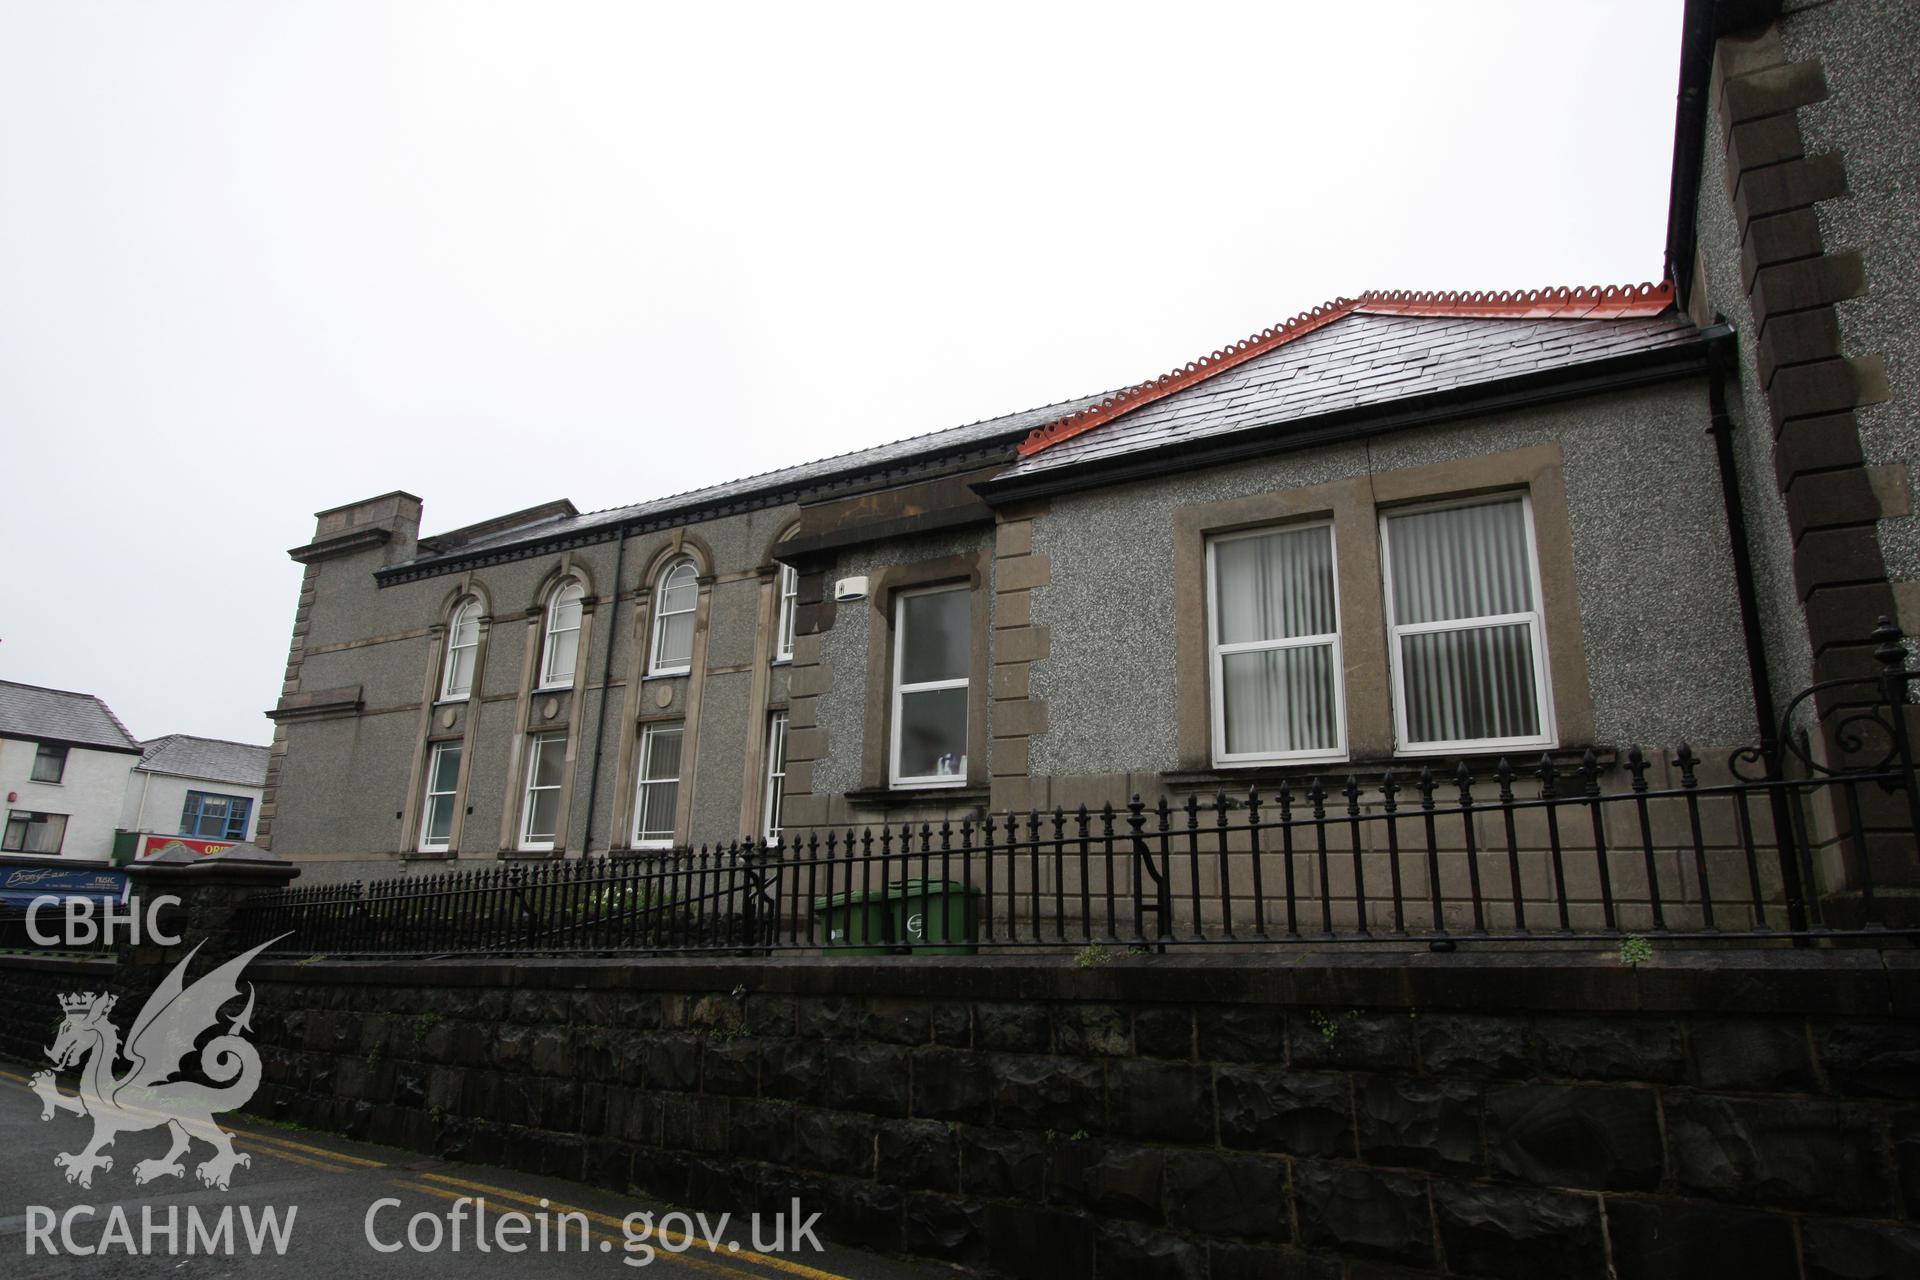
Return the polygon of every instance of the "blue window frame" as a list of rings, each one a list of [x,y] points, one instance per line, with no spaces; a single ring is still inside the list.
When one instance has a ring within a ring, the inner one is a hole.
[[[251,811],[252,798],[189,791],[187,795],[181,820],[180,835],[197,838],[244,840]]]

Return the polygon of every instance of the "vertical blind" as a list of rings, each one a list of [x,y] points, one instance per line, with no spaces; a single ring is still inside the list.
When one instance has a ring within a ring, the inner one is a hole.
[[[1226,757],[1262,757],[1336,752],[1342,748],[1339,697],[1338,626],[1331,527],[1317,526],[1218,539],[1212,545],[1218,739]]]
[[[671,845],[676,835],[675,817],[683,735],[683,725],[676,723],[671,725],[649,725],[645,727],[640,749],[641,763],[636,811],[635,843],[641,845]]]
[[[1535,655],[1539,623],[1529,547],[1527,506],[1518,498],[1385,517],[1391,581],[1390,597],[1405,745],[1540,739],[1543,735],[1542,697]]]

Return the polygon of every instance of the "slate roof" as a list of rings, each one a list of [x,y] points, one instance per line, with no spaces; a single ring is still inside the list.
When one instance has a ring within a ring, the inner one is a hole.
[[[431,548],[432,538],[422,539],[422,554],[381,571],[379,576],[402,575],[408,570],[525,544],[565,538],[692,509],[820,484],[829,480],[872,472],[961,449],[1015,444],[1037,426],[1101,401],[1105,392],[930,433],[627,506],[576,515],[557,515],[441,549]]]
[[[92,695],[0,680],[0,737],[49,741],[117,751],[139,751],[141,746],[103,701]]]
[[[265,787],[269,753],[269,747],[179,734],[154,739],[142,744],[143,756],[137,768],[147,772],[238,784],[258,788]]]
[[[1521,376],[1698,343],[1702,333],[1688,318],[1670,309],[1671,290],[1663,289],[1596,319],[1592,309],[1467,300],[1395,302],[1407,295],[1371,295],[1336,302],[1093,407],[1038,428],[1021,447],[1021,459],[1001,479],[1024,478],[1115,457],[1439,393],[1494,384]]]

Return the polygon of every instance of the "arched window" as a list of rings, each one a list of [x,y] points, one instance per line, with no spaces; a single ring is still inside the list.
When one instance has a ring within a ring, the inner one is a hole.
[[[541,689],[568,688],[574,684],[581,624],[584,587],[577,579],[567,579],[552,592],[546,617],[545,634],[539,684]]]
[[[480,602],[475,596],[460,601],[453,614],[448,627],[447,648],[440,699],[451,701],[463,700],[470,696],[474,679],[479,638]]]
[[[664,568],[659,577],[654,598],[654,618],[649,675],[683,674],[690,670],[694,628],[694,618],[698,595],[697,570],[692,559],[683,557],[673,561]]]

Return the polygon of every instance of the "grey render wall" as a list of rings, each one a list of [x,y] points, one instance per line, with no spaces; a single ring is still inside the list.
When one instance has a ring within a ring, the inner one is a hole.
[[[1865,264],[1868,287],[1860,296],[1836,303],[1844,351],[1877,353],[1884,356],[1890,399],[1857,411],[1860,442],[1867,466],[1920,466],[1920,258],[1920,98],[1920,5],[1865,2],[1819,3],[1794,0],[1778,25],[1783,49],[1791,60],[1818,60],[1825,73],[1829,96],[1800,110],[1799,120],[1808,154],[1845,151],[1847,197],[1814,205],[1826,246],[1859,251]],[[1893,583],[1920,584],[1920,521],[1909,514],[1881,519],[1878,532],[1888,575]]]
[[[431,678],[431,628],[444,621],[449,603],[468,581],[490,602],[490,624],[477,698],[459,713],[480,717],[470,761],[462,853],[494,857],[503,813],[516,803],[521,780],[511,758],[528,643],[535,643],[528,616],[563,557],[552,554],[380,587],[372,574],[396,554],[397,543],[318,562],[299,682],[306,691],[361,685],[363,708],[350,717],[290,721],[277,801],[274,850],[306,862],[306,882],[399,874],[405,807],[420,738],[421,696]],[[691,836],[697,843],[739,838],[742,789],[759,785],[744,772],[749,744],[759,744],[766,728],[750,707],[759,629],[760,570],[772,541],[795,517],[787,506],[688,525],[684,533],[712,553],[715,581],[711,589]],[[662,531],[629,538],[620,582],[614,582],[617,543],[573,549],[571,562],[588,576],[598,602],[571,715],[580,719],[567,847],[576,852],[586,841],[591,791],[593,848],[607,849],[618,795],[634,782],[618,775],[620,736],[626,716],[657,711],[654,682],[645,682],[644,706],[631,699],[624,678],[636,639],[634,591],[675,533]],[[672,682],[677,706],[685,707],[687,680]],[[597,786],[593,776],[597,731],[600,735]],[[775,676],[772,693],[784,697],[784,680]]]
[[[1745,744],[1755,733],[1728,542],[1710,439],[1705,382],[1690,381],[1581,400],[1548,409],[1495,416],[1054,498],[1050,510],[1034,522],[1034,551],[1051,557],[1051,582],[1034,590],[1033,622],[1051,629],[1051,654],[1032,665],[1033,696],[1048,703],[1048,729],[1031,743],[1034,773],[1058,776],[1175,769],[1174,510],[1183,506],[1557,442],[1562,449],[1578,594],[1598,741],[1608,744]]]
[[[872,609],[865,602],[836,609],[832,627],[820,634],[820,658],[832,673],[831,685],[819,699],[818,720],[830,745],[828,756],[814,764],[813,795],[842,795],[861,786],[862,751],[869,708],[867,675]],[[993,529],[983,527],[891,540],[843,552],[827,575],[829,582],[849,576],[872,575],[888,567],[976,552],[990,558],[993,541]],[[991,616],[984,623],[991,628]]]

